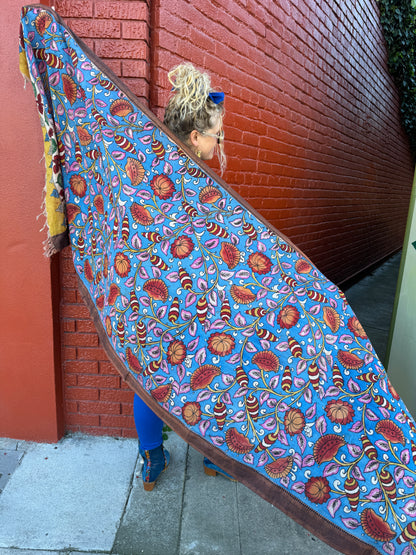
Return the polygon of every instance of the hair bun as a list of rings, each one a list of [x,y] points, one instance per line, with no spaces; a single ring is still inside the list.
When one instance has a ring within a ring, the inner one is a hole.
[[[210,80],[210,76],[206,73],[201,72],[190,63],[185,63],[177,66],[170,71],[168,75],[169,80],[173,87],[174,95],[171,100],[176,106],[182,117],[184,117],[190,113],[199,111],[207,101],[208,96],[211,91]]]

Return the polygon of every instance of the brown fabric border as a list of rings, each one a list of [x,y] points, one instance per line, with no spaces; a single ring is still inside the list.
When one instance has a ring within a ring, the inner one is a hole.
[[[68,230],[58,235],[52,237],[51,240],[55,249],[57,253],[67,246],[70,245],[69,234]]]

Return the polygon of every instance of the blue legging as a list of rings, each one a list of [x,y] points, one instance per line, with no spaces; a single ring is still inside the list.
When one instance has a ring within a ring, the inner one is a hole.
[[[143,450],[150,450],[161,445],[163,440],[162,436],[163,422],[141,399],[136,393],[134,399],[134,416],[135,424],[140,444],[140,448]]]

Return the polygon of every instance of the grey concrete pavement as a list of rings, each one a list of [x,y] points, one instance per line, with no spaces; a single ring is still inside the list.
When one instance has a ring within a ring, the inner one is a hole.
[[[171,453],[171,464],[159,480],[153,492],[144,492],[142,485],[136,440],[70,435],[56,444],[32,443],[0,438],[0,555],[51,555],[55,554],[122,555],[270,555],[337,555],[335,551],[242,485],[219,476],[214,478],[204,475],[201,455],[171,432],[166,445]],[[346,295],[382,360],[385,354],[401,255],[396,255],[377,270],[346,291]]]
[[[221,476],[209,477],[204,474],[201,455],[172,432],[166,444],[171,454],[171,463],[151,493],[143,491],[140,474],[141,465],[137,455],[137,440],[105,438],[76,435],[66,437],[56,445],[19,443],[15,446],[24,454],[0,497],[0,555],[103,554],[132,555],[232,555],[317,553],[329,555],[338,553],[321,542],[278,510],[238,483],[230,481]]]
[[[389,335],[392,314],[400,265],[401,253],[398,253],[357,283],[345,291],[346,296],[372,343],[381,361],[384,363]]]
[[[137,442],[115,440],[111,438],[97,438],[74,436],[55,444],[31,444],[4,489],[0,497],[0,546],[4,548],[16,547],[23,549],[57,551],[67,549],[110,552],[119,523],[131,488],[132,474],[137,458]],[[18,450],[25,449],[24,444]]]

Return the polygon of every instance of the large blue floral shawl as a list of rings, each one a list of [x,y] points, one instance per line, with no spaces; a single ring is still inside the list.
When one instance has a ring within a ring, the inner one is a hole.
[[[70,241],[81,288],[109,357],[129,385],[183,438],[231,474],[335,548],[347,554],[412,554],[416,544],[416,450],[414,421],[395,392],[364,331],[339,288],[327,280],[299,250],[257,214],[175,138],[62,22],[55,12],[39,5],[22,8],[21,67],[33,84],[44,136],[47,178],[45,204],[49,233],[47,248],[50,255]]]

